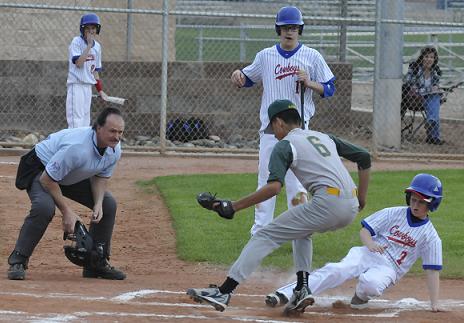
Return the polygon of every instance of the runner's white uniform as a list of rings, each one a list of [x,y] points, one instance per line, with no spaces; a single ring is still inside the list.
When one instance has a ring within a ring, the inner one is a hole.
[[[276,100],[286,99],[297,104],[300,112],[300,90],[297,77],[297,73],[299,69],[305,70],[313,82],[326,83],[335,77],[320,53],[300,43],[294,51],[284,51],[278,44],[269,48],[264,49],[257,54],[252,64],[242,69],[242,71],[248,79],[246,86],[250,86],[251,82],[255,83],[262,82],[263,90],[260,112],[261,127],[259,132],[260,138],[258,176],[258,190],[266,184],[269,175],[268,166],[271,153],[274,146],[278,141],[273,134],[267,134],[265,129],[269,126],[268,111],[269,105]],[[272,221],[275,207],[276,198],[274,197],[255,206],[255,223],[251,230],[252,234]],[[300,192],[307,193],[290,170],[285,177],[288,207],[292,207],[291,201]],[[315,106],[312,99],[313,91],[307,87],[305,91],[305,115],[306,125],[315,112]]]
[[[318,295],[327,289],[337,287],[347,280],[359,277],[358,283],[356,287],[356,295],[362,299],[369,299],[382,294],[386,288],[396,283],[407,273],[418,258],[422,258],[422,269],[442,270],[442,244],[437,232],[429,219],[413,221],[412,215],[409,207],[393,207],[381,210],[364,219],[361,223],[371,234],[375,242],[381,245],[387,246],[383,255],[369,251],[367,247],[353,247],[340,263],[329,263],[310,274],[308,284],[311,291],[314,295]],[[289,299],[292,295],[296,283],[292,283],[277,290]]]
[[[85,127],[90,125],[90,111],[92,95],[92,87],[96,82],[94,75],[95,71],[100,71],[102,67],[101,58],[102,54],[100,45],[96,40],[92,47],[83,66],[80,68],[76,66],[75,62],[82,54],[87,47],[87,43],[80,35],[73,38],[68,51],[68,69],[67,88],[66,111],[66,116],[68,124],[68,128]]]

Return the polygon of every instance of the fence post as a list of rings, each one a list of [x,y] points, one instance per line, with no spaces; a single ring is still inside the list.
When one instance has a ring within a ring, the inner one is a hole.
[[[131,54],[132,48],[133,27],[133,18],[131,13],[127,13],[127,32],[126,47],[126,51],[127,61],[130,61]],[[133,0],[127,0],[127,8],[132,10],[133,6]]]
[[[340,27],[339,51],[339,59],[342,63],[346,61],[346,56],[347,36],[347,28],[346,23],[342,20]],[[342,18],[346,18],[348,9],[347,6],[347,0],[341,0],[341,9],[340,14]]]
[[[166,129],[167,99],[167,85],[168,53],[169,49],[168,45],[169,37],[169,0],[163,0],[163,8],[162,31],[162,57],[161,82],[160,115],[160,153],[161,155],[165,154],[166,150]]]
[[[198,45],[198,61],[201,62],[203,61],[203,27],[201,27],[199,28]]]
[[[241,22],[240,29],[240,62],[244,62],[246,58],[246,40],[248,37],[245,25],[242,23]]]
[[[401,97],[402,75],[403,26],[399,24],[383,23],[381,19],[391,19],[402,20],[404,11],[404,0],[377,0],[377,19],[375,35],[376,39],[375,68],[374,91],[373,124],[373,135],[375,150],[381,147],[392,149],[399,150],[401,146],[401,118],[400,113]]]

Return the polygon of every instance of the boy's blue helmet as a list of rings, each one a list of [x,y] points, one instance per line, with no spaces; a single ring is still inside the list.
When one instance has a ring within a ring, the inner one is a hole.
[[[82,16],[80,20],[80,32],[82,37],[84,34],[84,29],[86,25],[95,25],[97,34],[101,33],[100,32],[101,26],[99,17],[95,14],[94,13],[90,13]]]
[[[410,196],[411,192],[416,192],[423,196],[425,201],[429,202],[428,203],[429,210],[433,212],[437,209],[441,202],[443,196],[442,193],[442,186],[441,182],[438,178],[434,176],[429,174],[422,173],[416,175],[409,186],[405,191],[406,195],[406,201],[409,206]]]
[[[301,35],[303,30],[304,24],[301,11],[296,7],[292,6],[288,6],[280,9],[276,15],[275,28],[278,35],[282,32],[280,30],[280,26],[287,25],[299,25],[299,35]]]

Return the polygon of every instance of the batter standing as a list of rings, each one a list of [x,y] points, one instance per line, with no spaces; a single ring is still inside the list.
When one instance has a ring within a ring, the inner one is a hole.
[[[442,268],[442,246],[441,241],[427,213],[435,211],[441,203],[442,195],[442,185],[439,179],[429,174],[417,174],[405,192],[408,206],[386,208],[371,215],[361,222],[362,226],[360,237],[364,246],[351,248],[348,254],[338,263],[330,263],[312,273],[309,277],[309,287],[312,293],[316,295],[321,293],[327,289],[336,287],[350,279],[358,277],[358,283],[353,297],[351,301],[351,307],[360,309],[367,307],[369,299],[382,295],[385,289],[395,284],[407,273],[418,258],[422,258],[422,266],[427,274],[427,280],[432,312],[440,311],[438,306],[439,284],[439,272]],[[286,302],[292,295],[292,291],[296,283],[282,287],[266,297],[266,304],[273,307]]]
[[[82,15],[80,22],[80,36],[74,37],[69,47],[68,56],[69,65],[67,83],[66,115],[68,128],[85,127],[89,127],[91,118],[90,113],[92,94],[92,87],[94,84],[100,96],[106,95],[102,89],[102,84],[98,73],[102,68],[101,57],[102,59],[102,51],[101,46],[95,39],[96,35],[100,34],[101,26],[99,17],[93,13]]]
[[[230,269],[227,279],[219,288],[190,289],[186,292],[196,301],[205,301],[222,311],[228,305],[232,291],[254,271],[265,257],[285,242],[293,239],[293,255],[297,279],[297,283],[290,301],[285,309],[285,314],[298,313],[313,302],[308,286],[308,273],[312,260],[312,248],[311,235],[316,232],[324,232],[339,229],[351,223],[360,208],[365,206],[371,161],[369,153],[364,149],[344,141],[338,138],[314,131],[300,129],[301,119],[296,105],[287,100],[277,100],[269,106],[268,112],[271,128],[279,142],[274,146],[269,165],[269,176],[267,184],[252,194],[232,203],[233,209],[238,211],[266,200],[278,194],[284,183],[285,175],[290,168],[306,190],[312,194],[311,201],[287,210],[269,224],[255,233],[242,251],[240,256]],[[344,157],[358,164],[359,187],[358,191],[349,173],[338,156]]]
[[[301,111],[300,102],[301,81],[304,82],[305,91],[304,100],[304,114],[305,128],[309,130],[309,121],[315,112],[315,106],[312,97],[314,92],[324,98],[332,96],[335,90],[334,82],[335,78],[321,54],[316,50],[299,43],[298,38],[302,33],[304,25],[301,12],[297,7],[282,7],[276,15],[275,29],[280,38],[280,43],[272,47],[264,49],[257,54],[252,64],[240,70],[234,71],[231,77],[232,82],[239,87],[250,87],[257,83],[262,81],[263,91],[260,112],[261,126],[259,132],[260,139],[259,150],[258,181],[258,190],[265,185],[269,174],[268,167],[270,156],[277,139],[270,132],[269,121],[267,110],[271,103],[279,99],[287,99],[293,102],[297,103],[298,111]],[[307,192],[290,170],[285,177],[288,207],[290,208],[306,201]],[[275,207],[275,201],[274,197],[255,206],[255,221],[251,230],[252,234],[272,221]]]

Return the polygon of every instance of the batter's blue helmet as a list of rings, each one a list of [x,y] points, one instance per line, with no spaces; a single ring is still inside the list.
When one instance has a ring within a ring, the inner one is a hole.
[[[303,30],[304,24],[301,11],[297,8],[293,6],[286,6],[288,7],[284,7],[279,10],[276,16],[275,26],[277,34],[280,35],[280,26],[287,25],[299,25],[299,35],[301,35]]]
[[[441,182],[438,178],[434,176],[429,174],[422,173],[415,176],[412,181],[409,187],[405,189],[407,203],[409,206],[410,196],[411,192],[415,192],[421,195],[428,204],[429,210],[433,212],[437,209],[441,202],[442,198],[442,186]]]
[[[84,29],[86,25],[95,25],[97,34],[101,33],[100,32],[101,26],[99,17],[95,14],[94,13],[90,13],[82,16],[80,20],[80,30],[82,37],[84,34]]]

